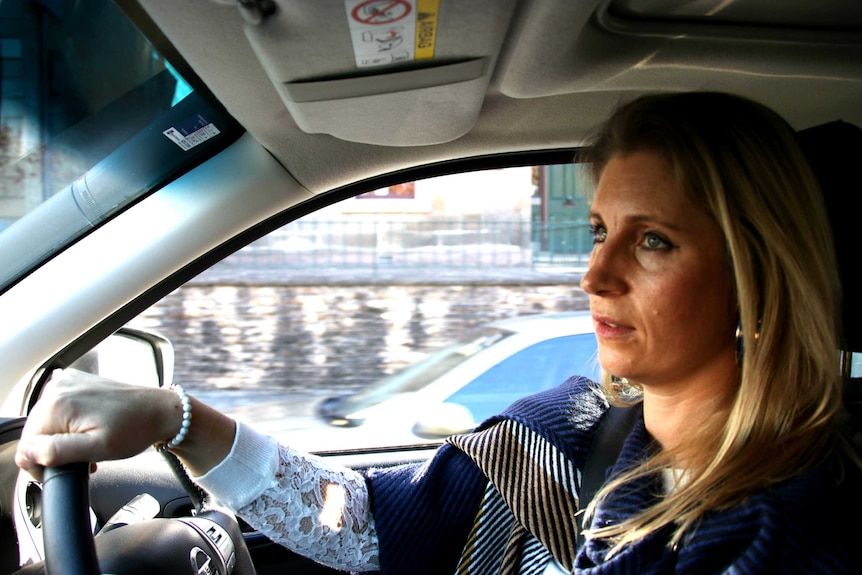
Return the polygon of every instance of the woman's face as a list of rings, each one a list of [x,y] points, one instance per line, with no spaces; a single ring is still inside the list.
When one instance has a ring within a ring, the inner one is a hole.
[[[736,313],[731,277],[721,231],[711,217],[694,205],[676,185],[670,165],[659,155],[649,152],[640,152],[612,158],[602,173],[591,209],[591,222],[596,230],[589,268],[580,285],[588,293],[598,341],[600,363],[607,372],[645,386],[661,386],[667,390],[678,384],[685,390],[696,377],[706,381],[735,369],[735,345]]]

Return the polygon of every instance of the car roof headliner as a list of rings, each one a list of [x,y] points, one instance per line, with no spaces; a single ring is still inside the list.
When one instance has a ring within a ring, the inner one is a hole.
[[[778,110],[797,130],[839,118],[862,126],[862,6],[851,0],[717,0],[680,4],[661,0],[474,0],[470,2],[441,0],[435,61],[443,72],[442,84],[408,91],[409,83],[386,88],[389,75],[419,69],[402,67],[374,70],[375,78],[355,66],[343,0],[278,2],[277,11],[257,24],[248,23],[233,0],[118,0],[182,72],[188,65],[234,116],[306,189],[318,193],[391,171],[458,158],[514,151],[578,147],[597,123],[621,102],[647,91],[723,90],[754,98]],[[338,93],[305,103],[301,90],[336,85],[371,87],[371,94],[340,101]],[[482,65],[471,81],[458,83],[457,71],[480,60]],[[456,73],[447,85],[448,64]],[[363,113],[339,115],[346,108]]]

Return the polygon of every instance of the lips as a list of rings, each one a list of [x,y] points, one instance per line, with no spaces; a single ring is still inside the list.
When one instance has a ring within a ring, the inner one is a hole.
[[[597,336],[607,338],[621,337],[629,334],[635,331],[633,327],[623,324],[612,318],[604,316],[594,315],[593,319]]]

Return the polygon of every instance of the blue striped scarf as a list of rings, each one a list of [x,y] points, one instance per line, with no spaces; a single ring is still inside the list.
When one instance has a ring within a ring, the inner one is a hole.
[[[578,473],[573,463],[544,438],[517,421],[503,420],[488,428],[474,433],[452,437],[448,441],[467,455],[489,479],[482,502],[456,571],[457,575],[490,575],[541,574],[552,556],[567,570],[571,570],[577,543],[577,525],[575,516],[578,511],[577,491]]]

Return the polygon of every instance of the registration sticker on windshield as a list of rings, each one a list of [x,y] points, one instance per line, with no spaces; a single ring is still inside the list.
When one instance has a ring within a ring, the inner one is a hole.
[[[359,67],[371,67],[409,61],[433,58],[436,39],[439,7],[439,0],[345,0],[345,4],[356,64]]]
[[[164,135],[174,142],[185,151],[189,150],[219,134],[220,132],[216,126],[199,114],[187,120],[163,131]]]

